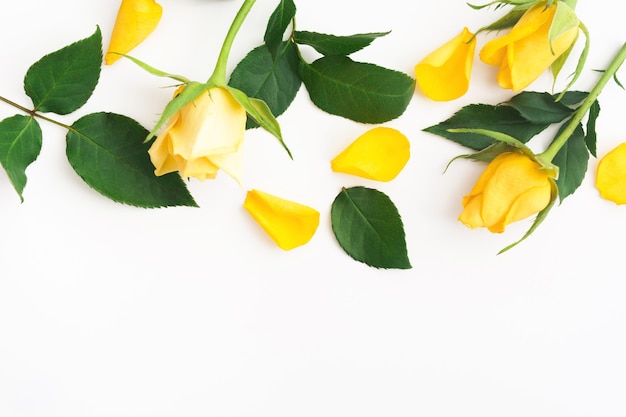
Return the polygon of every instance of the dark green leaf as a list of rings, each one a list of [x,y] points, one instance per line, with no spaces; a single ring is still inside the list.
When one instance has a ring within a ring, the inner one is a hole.
[[[151,163],[147,152],[149,145],[143,142],[148,132],[134,120],[122,115],[107,113],[96,113],[87,115],[76,121],[68,132],[66,153],[69,161],[76,173],[90,186],[105,196],[117,202],[145,208],[173,206],[197,206],[179,174],[173,173],[158,177],[154,173],[154,167]]]
[[[353,187],[341,191],[332,203],[331,213],[332,229],[341,247],[354,259],[376,268],[388,268],[407,269],[411,268],[407,253],[403,224],[397,209],[389,197],[379,191],[363,187]]]
[[[566,91],[560,99],[560,103],[561,103],[571,108],[577,108],[588,95],[588,92],[578,91]],[[560,94],[553,95],[555,100]]]
[[[296,31],[294,34],[294,41],[299,44],[304,44],[310,46],[323,55],[349,55],[364,48],[373,42],[376,38],[384,36],[391,32],[384,32],[360,34],[345,36],[338,36],[306,31]]]
[[[555,101],[554,96],[548,93],[530,92],[522,92],[509,100],[506,104],[516,109],[525,119],[534,124],[550,124],[560,122],[571,115],[572,109],[560,102]]]
[[[589,110],[588,115],[587,127],[586,131],[585,140],[586,145],[590,153],[595,157],[597,156],[597,149],[596,145],[597,141],[596,126],[596,122],[600,112],[600,106],[597,100],[592,103],[592,104]]]
[[[428,127],[424,131],[438,135],[458,143],[471,149],[479,151],[493,144],[494,140],[486,136],[473,133],[457,133],[449,132],[450,129],[467,129],[472,128],[485,129],[500,132],[513,137],[523,143],[527,142],[533,137],[545,129],[548,124],[531,124],[516,110],[509,106],[495,106],[483,104],[472,104],[462,108],[450,118],[436,125]]]
[[[25,77],[24,86],[26,94],[32,99],[36,111],[60,114],[69,114],[84,105],[92,94],[98,82],[102,63],[102,41],[100,29],[98,27],[93,35],[63,48],[44,57],[30,67]]]
[[[35,161],[39,154],[42,146],[42,132],[38,123],[33,117],[20,115],[16,115],[0,121],[0,161],[15,189],[23,202],[22,194],[26,184],[27,180],[25,173],[26,168]]]
[[[296,7],[293,0],[281,0],[279,4],[270,17],[268,23],[264,37],[264,42],[272,57],[277,57],[285,31],[295,16],[296,12]]]
[[[589,153],[587,150],[584,139],[584,132],[581,124],[577,128],[554,158],[553,163],[559,167],[559,176],[557,180],[560,201],[562,202],[565,198],[573,193],[579,187],[583,180],[588,166]]]
[[[229,80],[229,85],[244,92],[247,96],[263,100],[269,107],[272,112],[276,117],[284,113],[295,98],[301,85],[301,81],[298,71],[299,59],[297,53],[296,46],[290,42],[283,42],[280,51],[274,60],[266,47],[262,45],[252,50],[234,69]],[[258,127],[257,123],[249,119],[247,127]]]
[[[414,94],[415,80],[403,73],[385,68],[372,64],[356,62],[347,57],[341,56],[327,56],[309,64],[302,62],[300,68],[301,76],[313,103],[325,112],[347,118],[358,122],[374,124],[381,123],[394,119],[403,114]]]

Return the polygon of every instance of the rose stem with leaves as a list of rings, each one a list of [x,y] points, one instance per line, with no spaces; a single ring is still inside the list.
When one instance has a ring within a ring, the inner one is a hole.
[[[545,151],[537,156],[540,160],[550,163],[565,143],[566,143],[601,92],[609,80],[614,77],[616,73],[626,58],[626,43],[624,43],[618,53],[609,66],[603,73],[601,77],[593,88],[589,93],[581,105],[576,111],[569,122],[563,130]]]

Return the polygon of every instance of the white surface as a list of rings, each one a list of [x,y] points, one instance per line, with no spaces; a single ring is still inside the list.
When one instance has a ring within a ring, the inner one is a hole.
[[[279,122],[296,160],[290,161],[274,139],[262,131],[248,132],[245,180],[242,188],[224,174],[214,181],[189,183],[200,209],[143,210],[113,203],[88,188],[72,171],[64,156],[64,130],[43,122],[44,144],[40,157],[29,169],[23,205],[4,174],[0,179],[0,417],[338,416],[626,416],[626,280],[623,239],[626,234],[626,209],[600,199],[594,185],[595,159],[581,188],[553,211],[531,238],[507,254],[496,257],[497,251],[523,234],[531,222],[512,225],[503,236],[466,228],[457,221],[462,196],[470,189],[483,166],[459,160],[443,175],[447,161],[466,150],[420,130],[443,120],[467,103],[496,103],[512,96],[494,84],[495,71],[476,60],[469,94],[451,103],[432,103],[417,93],[404,116],[387,124],[404,132],[412,142],[412,158],[398,179],[382,184],[330,172],[329,160],[369,127],[327,114],[312,106],[304,88]],[[309,0],[298,2],[298,29],[340,34],[393,30],[354,57],[411,74],[416,62],[467,25],[472,31],[495,18],[497,12],[471,10],[463,1],[443,0],[409,8],[404,0],[380,2]],[[106,47],[117,9],[117,1],[36,0],[7,4],[0,15],[1,95],[28,106],[21,84],[26,69],[41,56],[102,29]],[[342,186],[372,186],[390,195],[404,218],[412,271],[380,271],[355,262],[340,250],[330,230],[329,205]],[[202,81],[210,75],[221,42],[240,2],[201,0],[161,0],[165,15],[156,32],[132,54],[161,69]],[[104,69],[97,90],[85,108],[60,120],[70,123],[81,115],[102,110],[127,114],[149,128],[169,98],[168,81],[149,75],[125,60]],[[256,188],[318,208],[321,213],[320,229],[308,245],[289,252],[280,251],[241,207],[247,188]],[[579,1],[578,12],[593,36],[587,68],[576,88],[588,89],[626,38],[617,1]],[[623,111],[626,94],[612,83],[601,96],[598,152],[600,157],[626,138]],[[267,20],[277,1],[257,1],[236,41],[231,66],[261,41]],[[538,91],[550,90],[551,80],[546,76],[530,87]],[[0,118],[15,114],[13,108],[0,103]],[[317,56],[303,46],[306,57]]]

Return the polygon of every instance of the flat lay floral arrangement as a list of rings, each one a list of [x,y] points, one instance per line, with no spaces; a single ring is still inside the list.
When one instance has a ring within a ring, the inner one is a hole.
[[[106,32],[98,25],[91,35],[48,54],[30,66],[23,77],[24,91],[33,103],[19,103],[0,94],[0,100],[18,112],[0,121],[0,162],[21,201],[27,182],[26,169],[37,160],[44,140],[40,123],[52,123],[66,129],[66,157],[72,168],[92,189],[113,201],[145,209],[197,205],[187,186],[189,181],[242,181],[245,135],[249,129],[262,129],[275,139],[276,149],[290,159],[289,138],[283,136],[279,120],[303,88],[317,110],[367,125],[369,129],[328,162],[332,171],[380,182],[392,181],[409,162],[411,137],[416,134],[439,136],[469,149],[449,164],[466,158],[486,165],[472,189],[459,199],[459,225],[502,233],[510,223],[531,218],[531,228],[501,251],[509,250],[532,234],[559,202],[574,193],[588,174],[588,160],[596,154],[596,123],[602,123],[600,101],[603,88],[622,88],[617,73],[626,56],[626,43],[604,64],[586,62],[594,35],[576,12],[576,0],[505,0],[469,5],[470,12],[494,13],[493,23],[480,28],[459,28],[444,45],[433,45],[432,52],[417,62],[412,75],[374,63],[355,61],[351,56],[389,32],[331,34],[301,29],[296,25],[297,7],[293,0],[280,0],[267,20],[262,45],[252,45],[248,54],[227,74],[230,50],[255,1],[233,2],[233,19],[212,72],[197,81],[155,66],[132,52],[140,43],[148,41],[167,9],[154,0],[121,0],[114,26]],[[340,247],[352,258],[375,268],[411,269],[402,215],[388,195],[374,188],[355,186],[341,189],[329,206],[332,230]],[[122,113],[97,112],[82,116],[69,125],[56,121],[54,115],[70,115],[87,103],[98,83],[102,72],[122,59],[132,61],[146,77],[164,77],[171,86],[171,101],[165,102],[154,126],[145,127]],[[281,249],[287,251],[307,244],[320,226],[320,210],[259,189],[249,189],[242,205]],[[415,132],[402,132],[381,124],[401,117],[413,98],[421,94],[436,103],[458,99],[469,90],[475,57],[498,69],[494,87],[512,91],[507,102],[468,104],[434,126],[421,126],[415,121]],[[601,157],[594,178],[601,197],[619,204],[626,204],[626,143]],[[566,85],[559,91],[531,91],[533,81],[548,71],[554,78],[554,85]],[[557,126],[556,134],[541,153],[530,150],[529,140],[545,135],[551,126]],[[597,73],[597,84],[589,91],[576,90],[577,77],[588,70]],[[568,62],[575,61],[574,73],[563,74]],[[305,47],[319,56],[314,60],[305,59]]]

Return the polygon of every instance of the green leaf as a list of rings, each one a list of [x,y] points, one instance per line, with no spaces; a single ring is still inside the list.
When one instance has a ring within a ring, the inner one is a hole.
[[[548,124],[531,124],[514,108],[509,106],[495,106],[483,104],[472,104],[464,107],[448,119],[438,124],[425,128],[424,131],[438,135],[458,143],[471,149],[479,151],[493,144],[494,140],[486,136],[473,133],[462,132],[458,133],[450,132],[450,130],[475,128],[500,132],[513,137],[523,143],[527,142],[536,135],[547,128]]]
[[[589,156],[584,139],[584,131],[580,123],[574,132],[555,156],[553,163],[559,167],[559,175],[557,182],[559,193],[559,198],[561,202],[568,196],[572,194],[581,184],[587,171]]]
[[[589,110],[588,115],[587,126],[585,138],[585,143],[590,153],[595,157],[597,157],[597,149],[596,142],[597,144],[596,122],[601,110],[599,103],[596,99],[592,104]]]
[[[371,44],[376,38],[384,36],[391,32],[382,32],[359,34],[344,36],[338,36],[306,31],[296,31],[294,34],[294,41],[299,44],[304,44],[310,46],[323,55],[349,55],[362,49]]]
[[[22,202],[23,200],[23,193],[27,180],[25,173],[26,168],[35,161],[39,154],[42,146],[42,131],[37,121],[31,116],[16,115],[5,119],[0,122],[0,161]]]
[[[401,218],[393,202],[383,192],[363,187],[352,187],[341,191],[332,203],[331,214],[332,228],[338,242],[348,255],[354,259],[376,268],[410,269],[411,265],[408,258],[405,239],[405,234]]]
[[[573,110],[559,101],[555,101],[554,95],[548,93],[532,92],[523,92],[511,98],[508,102],[503,103],[516,109],[525,119],[534,124],[549,124],[561,122],[566,118],[570,116]]]
[[[229,82],[230,86],[242,91],[248,96],[262,100],[267,104],[274,116],[278,116],[285,112],[295,98],[302,83],[298,71],[299,60],[296,46],[290,42],[284,42],[274,61],[267,47],[262,45],[249,52],[243,60],[238,63],[231,75]],[[248,127],[258,127],[257,123],[249,120]]]
[[[560,96],[559,102],[575,110],[584,100],[588,96],[588,92],[581,91],[577,91],[566,91],[557,95],[552,95],[556,101]]]
[[[51,112],[62,115],[71,113],[84,105],[92,94],[98,82],[102,63],[102,39],[100,30],[98,27],[93,35],[45,56],[30,67],[26,74],[24,81],[25,92],[32,100],[36,111],[43,112]]]
[[[311,64],[301,62],[300,73],[312,101],[316,106],[328,113],[344,117],[358,122],[371,124],[382,123],[396,118],[403,114],[414,94],[415,80],[403,73],[385,68],[372,64],[356,62],[345,56],[328,56],[315,61]]]
[[[87,184],[100,193],[114,201],[134,206],[148,208],[172,206],[197,206],[179,174],[173,173],[158,177],[154,173],[154,168],[147,153],[149,146],[143,141],[148,131],[132,119],[125,116],[111,113],[93,113],[82,117],[73,124],[66,136],[67,142],[66,152],[68,160],[75,171]]]
[[[264,42],[272,57],[277,57],[284,34],[287,28],[296,14],[296,7],[293,0],[281,0],[277,7],[270,16],[264,37]]]

